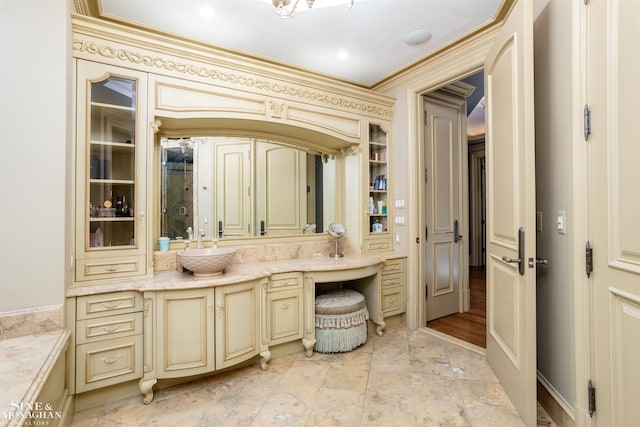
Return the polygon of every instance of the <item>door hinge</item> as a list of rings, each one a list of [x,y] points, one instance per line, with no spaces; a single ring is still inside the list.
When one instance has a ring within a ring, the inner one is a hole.
[[[591,112],[588,105],[586,104],[585,104],[583,112],[584,118],[584,135],[585,141],[588,141],[589,136],[591,133]]]
[[[428,298],[428,286],[429,285],[425,284],[425,300],[429,299]]]
[[[424,111],[424,115],[423,119],[424,121],[424,125],[427,126],[428,122],[428,116],[426,108]]]
[[[428,226],[425,226],[425,241],[428,241]]]
[[[587,277],[590,277],[590,275],[593,270],[593,249],[591,246],[589,241],[587,241],[586,244],[585,251],[585,255],[586,271]]]
[[[595,387],[593,384],[592,380],[589,380],[588,385],[588,405],[589,413],[590,417],[592,417],[596,410],[596,392]]]
[[[425,167],[424,172],[424,180],[426,184],[428,181],[428,168]]]
[[[584,0],[584,4],[587,5],[589,1],[590,0]]]

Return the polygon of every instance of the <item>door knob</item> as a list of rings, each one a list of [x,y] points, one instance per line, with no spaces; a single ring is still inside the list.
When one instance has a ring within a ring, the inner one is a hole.
[[[534,268],[534,265],[539,264],[544,265],[548,265],[548,261],[545,259],[540,258],[542,257],[536,257],[536,259],[530,258],[528,260],[528,267],[530,268]]]
[[[454,220],[454,243],[456,243],[463,239],[462,238],[463,236],[459,234],[459,222],[456,218],[456,220]]]
[[[524,275],[525,271],[524,259],[525,239],[525,232],[524,228],[520,227],[518,231],[518,258],[510,258],[506,256],[502,256],[501,259],[505,262],[510,263],[514,263],[518,264],[518,271],[520,275]],[[529,262],[530,269],[533,261],[530,257]]]

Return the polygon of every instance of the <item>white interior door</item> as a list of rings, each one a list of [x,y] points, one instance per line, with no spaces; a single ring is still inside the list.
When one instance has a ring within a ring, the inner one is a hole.
[[[460,226],[460,157],[461,143],[459,109],[426,97],[424,107],[426,112],[425,135],[425,165],[427,172],[425,198],[426,202],[425,213],[425,223],[428,229],[425,256],[425,271],[427,290],[426,313],[428,321],[459,312],[460,308]]]
[[[640,52],[637,43],[640,38],[640,1],[607,0],[589,3],[587,8],[589,57],[588,103],[592,111],[592,132],[588,140],[589,238],[593,251],[593,271],[590,275],[593,337],[593,379],[597,400],[594,416],[597,426],[640,427],[640,413],[637,408],[640,401],[640,280],[640,194],[638,188],[640,181],[640,145],[638,141],[637,99],[640,92]]]
[[[518,0],[498,35],[485,62],[487,194],[487,359],[527,426],[536,426],[536,352],[535,195],[535,160],[533,81],[533,44],[532,1]],[[529,266],[530,258],[534,265]]]

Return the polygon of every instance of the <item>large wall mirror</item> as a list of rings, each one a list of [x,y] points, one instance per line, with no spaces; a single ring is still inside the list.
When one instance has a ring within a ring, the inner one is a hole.
[[[189,227],[195,234],[204,229],[207,239],[217,239],[265,236],[287,236],[305,234],[323,233],[327,225],[336,221],[336,158],[301,146],[278,141],[247,137],[225,136],[160,138],[160,234],[173,240],[189,238]]]

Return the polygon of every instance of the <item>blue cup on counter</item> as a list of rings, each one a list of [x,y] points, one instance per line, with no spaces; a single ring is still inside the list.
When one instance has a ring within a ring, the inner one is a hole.
[[[169,246],[170,240],[168,237],[160,237],[159,240],[159,250],[162,251],[167,251],[169,250]]]

